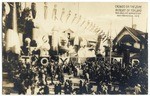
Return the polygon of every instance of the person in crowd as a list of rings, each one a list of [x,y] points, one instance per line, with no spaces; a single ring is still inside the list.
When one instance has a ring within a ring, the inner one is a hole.
[[[108,94],[108,87],[105,82],[104,84],[103,82],[102,89],[102,94]]]
[[[64,81],[64,77],[63,73],[59,73],[58,75],[58,79],[63,85]]]
[[[62,86],[61,88],[62,83],[60,82],[59,81],[58,88],[58,94],[61,94]]]
[[[88,94],[88,85],[87,81],[84,81],[83,88],[83,94]]]
[[[29,86],[26,91],[26,95],[31,95],[31,86]]]
[[[102,90],[101,82],[97,83],[97,94],[101,94]]]
[[[49,93],[49,89],[48,85],[44,85],[44,90],[43,94],[46,95],[50,94]]]
[[[56,82],[54,86],[54,90],[55,94],[58,94],[58,83]]]
[[[69,84],[68,80],[65,81],[64,90],[65,95],[66,94],[70,94],[69,85]]]
[[[18,89],[18,94],[20,95],[21,94],[25,95],[26,93],[26,89],[22,82],[18,82],[18,87],[17,85]]]
[[[141,86],[142,85],[138,84],[137,85],[136,84],[134,88],[135,90],[135,94],[140,94],[141,92]]]
[[[80,80],[79,87],[79,94],[82,94],[83,92],[83,82],[84,81]]]

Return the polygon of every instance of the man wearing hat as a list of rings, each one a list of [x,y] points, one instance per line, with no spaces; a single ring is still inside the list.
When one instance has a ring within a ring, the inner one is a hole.
[[[134,88],[135,90],[135,94],[140,94],[141,92],[141,86],[142,85],[138,84],[137,85],[136,84]]]

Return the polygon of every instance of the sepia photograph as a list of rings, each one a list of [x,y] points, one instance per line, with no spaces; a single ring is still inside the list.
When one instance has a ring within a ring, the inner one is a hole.
[[[2,20],[1,32],[2,46],[2,94],[5,95],[69,95],[115,95],[137,95],[141,94],[146,95],[148,94],[148,2],[32,2],[33,0],[29,2],[2,2],[2,14],[1,16]]]

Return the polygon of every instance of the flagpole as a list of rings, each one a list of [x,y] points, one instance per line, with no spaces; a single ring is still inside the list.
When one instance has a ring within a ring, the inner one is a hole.
[[[133,28],[133,14],[132,17],[132,23],[131,28]]]
[[[111,41],[111,25],[112,21],[110,24],[110,65],[111,63],[111,59],[112,55],[111,57],[112,53],[111,55],[111,48],[112,50],[111,46],[112,48],[111,44],[112,46]]]

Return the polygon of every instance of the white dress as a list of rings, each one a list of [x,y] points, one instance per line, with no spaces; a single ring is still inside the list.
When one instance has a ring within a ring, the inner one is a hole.
[[[31,88],[30,86],[27,90],[26,95],[31,95]]]

